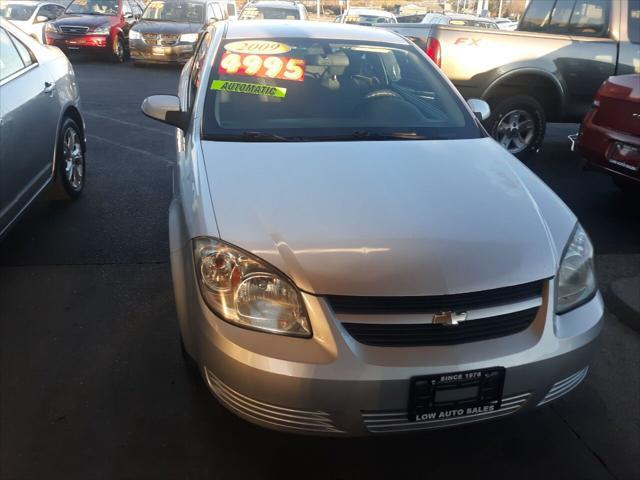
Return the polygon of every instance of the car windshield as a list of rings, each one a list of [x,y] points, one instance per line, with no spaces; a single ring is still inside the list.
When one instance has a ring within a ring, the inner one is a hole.
[[[152,1],[146,8],[143,14],[142,18],[146,20],[168,21],[175,22],[198,23],[204,22],[204,4],[201,3]]]
[[[118,0],[74,0],[66,9],[65,13],[70,14],[108,15],[111,16],[118,14]]]
[[[203,137],[214,140],[276,141],[291,141],[417,139],[444,139],[479,138],[483,135],[474,118],[466,110],[461,100],[424,55],[411,45],[351,42],[339,40],[301,39],[229,40],[222,46],[213,66],[208,84],[204,108]]]
[[[35,5],[31,5],[15,3],[7,3],[5,4],[0,4],[0,16],[16,21],[25,21],[29,19],[32,15],[35,10]]]
[[[301,18],[297,9],[291,8],[279,7],[249,6],[242,10],[240,17],[240,20],[296,20]]]
[[[344,23],[352,24],[365,25],[369,25],[383,23],[393,23],[392,17],[372,15],[360,14],[354,13],[356,14],[350,14],[346,16]]]

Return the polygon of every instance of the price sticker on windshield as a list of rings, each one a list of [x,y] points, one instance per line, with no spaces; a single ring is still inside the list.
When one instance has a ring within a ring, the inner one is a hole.
[[[219,75],[238,75],[276,79],[296,81],[304,82],[305,60],[299,59],[268,55],[225,52],[221,60],[218,70]]]

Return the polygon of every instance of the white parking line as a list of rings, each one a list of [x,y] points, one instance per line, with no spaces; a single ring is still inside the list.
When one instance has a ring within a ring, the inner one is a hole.
[[[128,150],[147,156],[153,157],[158,159],[167,165],[173,167],[175,162],[161,155],[158,155],[152,152],[145,150],[129,146],[121,143],[115,142],[106,138],[98,136],[93,134],[89,134],[88,137],[94,139]]]
[[[107,120],[129,126],[143,129],[155,132],[161,134],[165,135],[174,136],[174,134],[163,130],[145,126],[135,123],[126,121],[103,115],[84,111],[83,114],[87,116],[91,116]]]

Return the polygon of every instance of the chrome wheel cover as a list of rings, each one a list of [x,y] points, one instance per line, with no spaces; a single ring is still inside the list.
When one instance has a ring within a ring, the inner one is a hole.
[[[520,109],[516,109],[508,112],[501,118],[496,128],[494,136],[497,141],[507,150],[513,154],[519,153],[530,147],[534,138],[535,130],[535,122],[531,113]]]
[[[82,150],[82,146],[80,138],[77,132],[72,128],[67,128],[64,133],[63,140],[63,157],[66,180],[73,189],[77,191],[82,188],[83,182],[84,156]]]

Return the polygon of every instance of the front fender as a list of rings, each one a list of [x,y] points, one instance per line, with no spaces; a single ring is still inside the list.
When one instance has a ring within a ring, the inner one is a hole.
[[[564,79],[560,76],[540,68],[530,67],[521,67],[506,72],[497,77],[489,84],[481,95],[482,100],[487,100],[492,94],[495,91],[510,80],[516,77],[526,75],[532,75],[541,77],[551,82],[555,86],[555,91],[561,100],[558,113],[561,117],[565,109],[567,94],[567,87]]]

